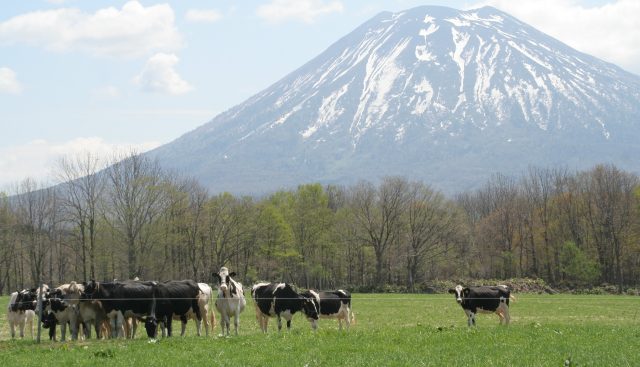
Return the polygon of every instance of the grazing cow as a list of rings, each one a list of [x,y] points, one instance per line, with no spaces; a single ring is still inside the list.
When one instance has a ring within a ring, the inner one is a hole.
[[[85,289],[82,295],[83,300],[100,300],[106,314],[111,320],[112,337],[120,336],[123,329],[124,314],[129,311],[137,317],[146,316],[151,316],[153,312],[152,307],[154,303],[154,287],[157,283],[153,282],[139,281],[111,282],[99,282],[91,281],[85,285]],[[156,332],[157,322],[147,317],[149,324],[147,328],[147,335],[151,338],[155,338]]]
[[[321,291],[309,290],[301,294],[310,299],[312,299],[316,306],[320,318],[333,318],[338,320],[340,330],[342,330],[342,320],[344,320],[346,324],[346,329],[348,330],[352,321],[355,321],[355,317],[351,310],[351,296],[349,292],[343,290],[331,291]],[[313,329],[317,328],[316,320],[310,319]]]
[[[230,331],[230,317],[234,316],[234,325],[235,335],[238,335],[239,314],[244,310],[246,303],[242,284],[231,278],[236,275],[234,271],[230,273],[226,267],[222,267],[218,273],[213,273],[213,277],[218,279],[220,285],[215,303],[216,308],[220,314],[220,322],[222,330],[222,335],[229,335]]]
[[[200,287],[194,280],[181,280],[179,281],[169,281],[161,283],[157,283],[154,287],[154,315],[159,323],[163,323],[162,335],[165,336],[164,326],[166,326],[168,336],[172,336],[171,322],[174,316],[181,320],[182,324],[181,337],[185,334],[187,320],[190,315],[195,315],[198,333],[201,329],[202,314],[199,304]]]
[[[510,290],[505,286],[462,287],[461,285],[457,285],[455,288],[449,289],[449,292],[455,295],[457,303],[461,305],[468,318],[468,326],[475,325],[475,316],[477,312],[490,313],[496,313],[500,319],[500,324],[504,323],[508,325],[510,320],[509,309],[509,301],[511,297]]]
[[[287,321],[287,329],[289,330],[291,326],[291,319],[296,312],[302,311],[312,323],[312,327],[318,319],[318,311],[316,305],[312,299],[297,293],[291,285],[286,283],[257,283],[252,288],[252,297],[254,298],[256,311],[256,318],[262,331],[266,333],[268,324],[269,317],[277,317],[278,323],[278,330],[280,331],[282,327],[281,317]]]
[[[11,337],[15,339],[15,327],[18,326],[20,338],[24,338],[24,330],[25,324],[30,332],[31,339],[33,337],[33,320],[35,316],[34,310],[35,306],[30,297],[31,293],[35,294],[35,289],[30,291],[25,289],[19,292],[12,292],[7,309],[8,313],[7,318],[10,328]]]

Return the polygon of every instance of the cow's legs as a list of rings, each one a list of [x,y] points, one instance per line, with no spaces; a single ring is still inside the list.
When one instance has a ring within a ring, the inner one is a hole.
[[[10,321],[10,333],[12,338],[15,338],[15,323],[12,319],[12,321]]]
[[[280,314],[277,315],[278,327],[278,331],[281,331],[282,326],[282,322]]]
[[[181,336],[183,337],[185,335],[187,323],[187,319],[185,315],[181,315],[180,319],[181,321]]]
[[[132,327],[131,335],[131,339],[134,339],[136,335],[137,328],[138,322],[136,317],[135,315],[130,318]],[[170,332],[169,335],[170,337]]]
[[[502,309],[503,309],[503,313],[505,324],[506,325],[508,325],[510,321],[509,307],[505,304],[503,304]]]
[[[466,310],[465,308],[465,313],[467,314],[468,318],[468,326],[470,327],[475,325],[475,313],[471,310]]]
[[[237,337],[238,333],[239,317],[239,313],[237,310],[234,316],[234,320],[235,334]]]
[[[18,324],[20,337],[20,338],[24,338],[24,334],[25,320],[23,319],[22,318]]]
[[[167,333],[168,337],[171,337],[172,335],[172,318],[170,315],[169,317],[165,317],[166,321],[167,329]]]
[[[112,316],[109,317],[110,320],[109,320],[111,328],[110,338],[117,338],[118,334],[117,324],[116,317]]]
[[[65,321],[61,323],[61,340],[62,342],[66,341],[66,333],[67,329],[68,321]]]

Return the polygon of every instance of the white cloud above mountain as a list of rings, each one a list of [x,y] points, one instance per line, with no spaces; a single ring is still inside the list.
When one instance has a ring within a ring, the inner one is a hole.
[[[14,184],[28,177],[41,181],[51,180],[56,161],[64,156],[76,155],[90,152],[105,160],[112,158],[116,153],[131,151],[144,152],[152,149],[160,145],[160,143],[151,141],[138,143],[110,142],[98,137],[80,137],[64,142],[54,142],[43,139],[37,139],[21,145],[16,145],[0,148],[0,187],[0,191],[7,189],[9,185]]]
[[[23,88],[22,84],[18,81],[16,73],[11,69],[7,67],[0,67],[0,93],[16,94],[20,94],[22,92]]]
[[[175,69],[176,64],[179,62],[179,58],[174,54],[158,53],[149,58],[142,71],[134,79],[134,83],[140,87],[144,91],[149,92],[153,92],[177,95],[186,93],[194,88],[181,77]]]
[[[630,71],[640,74],[640,22],[637,17],[631,14],[640,14],[640,1],[634,0],[615,0],[602,5],[588,5],[575,0],[488,0],[473,4],[473,8],[480,6],[489,5],[500,9],[581,51],[614,63]]]
[[[12,17],[0,24],[0,44],[28,44],[59,52],[78,50],[97,56],[126,57],[138,57],[147,55],[154,51],[172,51],[182,47],[182,38],[175,24],[174,10],[167,4],[152,5],[146,7],[137,1],[127,1],[120,10],[114,7],[102,8],[90,14],[75,8],[63,8],[35,11]]]
[[[334,13],[340,13],[344,10],[344,6],[341,1],[304,0],[272,0],[270,3],[260,6],[256,12],[259,17],[270,23],[280,23],[291,20],[296,21],[300,21],[306,23],[313,23],[318,17]]]

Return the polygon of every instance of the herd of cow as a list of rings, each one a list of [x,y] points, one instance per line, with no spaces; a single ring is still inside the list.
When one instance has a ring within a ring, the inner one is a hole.
[[[85,338],[91,338],[91,328],[95,329],[96,338],[135,337],[138,322],[143,322],[148,337],[155,340],[158,336],[158,327],[163,337],[172,335],[172,320],[181,320],[181,335],[185,334],[187,320],[195,319],[197,335],[201,335],[203,320],[207,337],[216,322],[214,311],[208,308],[213,295],[211,287],[205,283],[197,283],[192,280],[169,281],[163,282],[135,280],[128,281],[70,283],[51,289],[45,285],[40,289],[27,289],[12,293],[8,307],[7,319],[10,327],[11,337],[15,337],[15,328],[19,329],[20,337],[24,337],[25,325],[33,333],[33,322],[42,307],[42,327],[49,329],[49,338],[56,341],[56,327],[60,326],[62,342],[66,337],[66,331],[69,326],[72,339],[76,340],[81,329]],[[338,320],[340,330],[344,320],[347,331],[356,318],[351,309],[351,294],[345,290],[327,291],[308,290],[299,294],[289,283],[256,283],[250,291],[254,301],[257,321],[261,330],[266,333],[269,318],[277,317],[279,331],[282,327],[282,317],[286,320],[289,330],[293,315],[300,311],[310,322],[313,330],[317,329],[318,318],[333,318]],[[500,317],[500,323],[509,324],[509,300],[513,298],[507,286],[463,288],[459,285],[450,290],[467,315],[469,326],[475,325],[475,313],[480,312],[494,312]],[[234,321],[234,333],[238,334],[239,315],[247,305],[242,284],[234,280],[235,274],[224,267],[219,272],[213,274],[220,284],[214,304],[220,315],[220,323],[223,335],[229,335],[232,317]]]

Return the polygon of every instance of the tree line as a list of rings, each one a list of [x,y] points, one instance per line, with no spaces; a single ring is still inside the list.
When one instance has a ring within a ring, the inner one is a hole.
[[[530,168],[517,177],[494,175],[479,189],[448,197],[423,182],[388,176],[376,184],[365,181],[349,186],[305,184],[293,190],[283,190],[261,197],[239,196],[228,193],[211,194],[194,179],[163,170],[157,162],[133,152],[106,162],[88,153],[59,160],[54,172],[55,185],[45,185],[28,178],[0,197],[0,294],[35,285],[39,281],[57,285],[72,280],[155,279],[159,280],[189,278],[209,282],[211,272],[224,265],[235,270],[246,284],[260,280],[291,282],[306,288],[348,287],[358,290],[380,290],[387,286],[418,292],[437,279],[535,277],[555,286],[584,287],[605,283],[617,285],[619,292],[640,282],[640,184],[637,176],[611,165],[599,165],[589,170],[573,172],[558,168]]]

